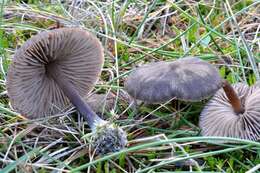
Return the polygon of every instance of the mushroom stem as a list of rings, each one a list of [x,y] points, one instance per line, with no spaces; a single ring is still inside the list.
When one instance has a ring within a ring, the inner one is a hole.
[[[73,86],[62,74],[63,72],[58,69],[54,64],[48,64],[46,71],[49,76],[54,79],[54,80],[71,102],[76,108],[87,122],[91,129],[94,130],[96,129],[96,125],[105,123],[107,121],[102,120],[90,107],[87,103],[86,104]]]
[[[127,136],[125,132],[119,127],[113,124],[107,123],[107,121],[101,119],[91,108],[87,103],[85,103],[72,84],[63,74],[63,71],[54,63],[46,65],[46,74],[55,81],[60,88],[68,98],[71,102],[77,109],[87,122],[93,132],[94,132],[92,137],[93,141],[92,144],[95,149],[96,153],[101,154],[119,151],[125,147],[127,143]]]
[[[232,105],[233,108],[235,113],[237,114],[245,112],[244,111],[244,109],[242,105],[241,101],[238,96],[234,89],[231,85],[227,80],[224,80],[223,83],[223,88],[225,93],[229,100],[231,105]]]

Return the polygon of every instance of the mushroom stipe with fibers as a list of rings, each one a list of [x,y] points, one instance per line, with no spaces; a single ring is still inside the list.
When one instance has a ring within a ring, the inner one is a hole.
[[[201,112],[199,125],[202,130],[202,136],[219,136],[240,138],[244,139],[253,140],[259,140],[260,138],[260,87],[256,86],[249,86],[243,83],[234,84],[233,86],[224,81],[223,84],[223,89],[220,89],[206,105],[202,112]]]
[[[89,33],[79,28],[61,28],[49,31],[45,31],[38,34],[25,42],[20,49],[16,51],[13,61],[9,68],[7,78],[7,90],[12,105],[15,110],[31,119],[52,115],[58,113],[66,108],[70,102],[74,105],[87,122],[94,134],[95,141],[93,143],[96,149],[97,153],[106,153],[112,151],[117,151],[125,147],[127,141],[125,132],[121,128],[117,127],[102,119],[86,104],[82,98],[90,92],[98,78],[103,64],[103,52],[102,47],[98,39]]]

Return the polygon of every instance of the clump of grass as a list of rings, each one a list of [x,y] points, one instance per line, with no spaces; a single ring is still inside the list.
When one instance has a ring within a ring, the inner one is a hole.
[[[174,102],[174,105],[167,103],[160,105],[148,105],[142,104],[135,109],[126,101],[122,101],[123,82],[133,67],[153,61],[177,59],[189,55],[197,56],[214,64],[219,68],[222,76],[232,83],[239,82],[246,82],[252,86],[259,78],[259,35],[258,2],[249,0],[241,0],[233,2],[217,0],[196,2],[190,1],[120,1],[34,1],[26,2],[21,1],[1,3],[0,20],[0,164],[1,172],[75,172],[79,171],[106,172],[165,172],[174,170],[185,171],[243,172],[256,170],[260,160],[260,147],[258,142],[227,138],[200,137],[200,130],[198,126],[198,117],[205,102],[191,104],[180,102]],[[116,96],[112,111],[103,111],[103,119],[113,120],[128,131],[129,146],[124,150],[101,157],[95,156],[86,136],[91,132],[89,128],[72,108],[68,107],[64,113],[35,121],[29,120],[14,112],[10,106],[5,86],[5,78],[9,63],[16,49],[27,39],[36,33],[55,26],[57,22],[66,27],[75,26],[81,27],[92,32],[98,36],[104,45],[105,57],[105,65],[100,79],[93,93],[112,93]],[[217,142],[224,139],[231,142],[227,144]]]

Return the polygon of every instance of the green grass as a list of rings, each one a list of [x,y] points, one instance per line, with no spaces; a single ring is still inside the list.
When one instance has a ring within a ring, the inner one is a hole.
[[[69,1],[62,3],[58,0],[51,3],[46,0],[31,0],[27,2],[2,0],[0,4],[0,134],[0,173],[15,172],[88,172],[108,173],[127,172],[169,172],[229,172],[242,173],[259,168],[260,158],[260,143],[251,141],[230,138],[210,137],[201,137],[198,125],[198,117],[207,100],[195,103],[179,102],[170,102],[160,105],[151,105],[141,104],[136,111],[126,102],[122,100],[120,93],[123,89],[125,79],[134,67],[150,62],[164,60],[168,61],[188,56],[197,56],[213,64],[219,68],[221,76],[232,83],[243,82],[253,85],[259,78],[259,64],[260,60],[259,47],[259,18],[255,17],[260,4],[258,1],[248,0],[227,1],[217,0],[196,2],[192,1],[171,1],[157,0],[145,1],[133,0],[104,2],[100,1],[79,1],[78,5]],[[20,46],[29,38],[39,32],[55,25],[57,21],[68,27],[74,26],[81,27],[95,34],[103,43],[105,55],[105,62],[101,76],[93,92],[105,93],[112,92],[118,95],[112,111],[104,111],[103,117],[114,121],[128,132],[129,146],[122,151],[102,156],[93,156],[89,143],[85,137],[90,131],[87,125],[79,118],[77,113],[73,110],[47,118],[32,120],[24,119],[10,107],[9,99],[6,95],[6,74],[14,52]],[[229,143],[220,142],[224,140]]]

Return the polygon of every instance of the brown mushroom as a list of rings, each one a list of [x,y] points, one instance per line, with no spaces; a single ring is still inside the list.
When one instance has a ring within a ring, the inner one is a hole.
[[[259,140],[260,138],[260,87],[254,86],[249,87],[248,85],[242,83],[234,84],[232,87],[230,84],[224,83],[223,89],[220,89],[207,104],[201,113],[200,118],[199,126],[201,127],[203,136],[213,136],[232,137],[245,139],[252,140]]]
[[[216,68],[207,62],[195,57],[186,57],[170,62],[158,62],[147,64],[135,69],[129,76],[125,83],[126,90],[133,98],[144,101],[147,103],[159,103],[167,101],[173,98],[181,100],[190,101],[198,101],[206,98],[214,94],[222,85],[222,80]]]
[[[114,126],[103,120],[85,103],[82,97],[88,94],[93,87],[99,76],[103,63],[103,52],[102,47],[97,38],[84,30],[76,28],[62,28],[41,32],[24,43],[20,49],[15,53],[13,61],[8,71],[7,82],[7,90],[12,105],[15,110],[30,118],[37,118],[47,116],[58,113],[65,109],[70,102],[73,104],[88,123],[93,132],[99,130],[94,137],[97,142],[93,144],[98,148],[97,152],[105,153],[112,151],[117,151],[125,146],[126,142],[126,136],[122,129],[118,127],[114,128]]]

